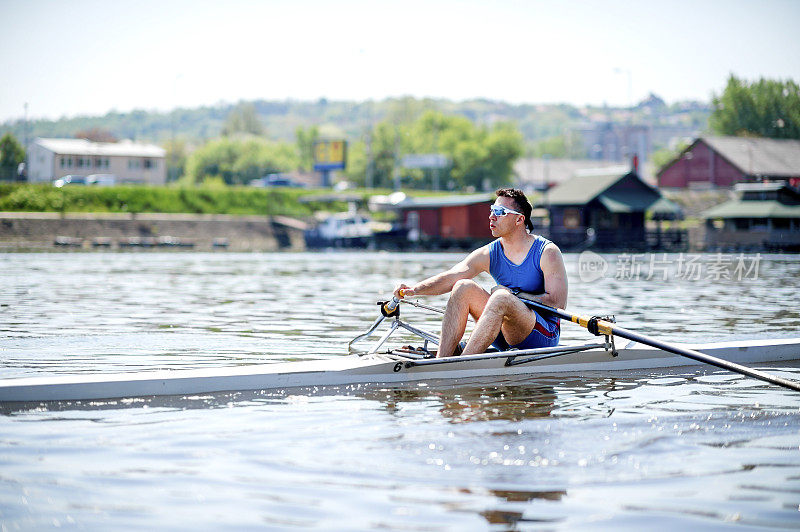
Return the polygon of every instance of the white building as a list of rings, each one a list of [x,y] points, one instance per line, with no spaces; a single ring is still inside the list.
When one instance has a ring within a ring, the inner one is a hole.
[[[49,182],[67,175],[113,174],[119,183],[165,184],[167,170],[164,149],[152,144],[141,144],[126,140],[116,143],[108,143],[94,142],[83,139],[58,139],[36,138],[31,146],[28,158],[28,182]]]

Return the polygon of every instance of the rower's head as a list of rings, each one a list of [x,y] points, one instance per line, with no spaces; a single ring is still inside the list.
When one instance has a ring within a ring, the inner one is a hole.
[[[534,230],[533,224],[531,219],[532,207],[524,192],[518,189],[512,188],[499,188],[495,193],[498,198],[508,198],[513,202],[514,210],[521,214],[524,218],[524,224],[526,229],[530,232]]]

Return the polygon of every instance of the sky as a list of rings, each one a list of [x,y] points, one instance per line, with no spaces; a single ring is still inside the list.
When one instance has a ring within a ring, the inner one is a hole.
[[[800,0],[565,0],[561,1],[465,0],[335,0],[114,0],[0,0],[0,122],[24,118],[26,102],[28,118],[58,118],[138,109],[168,111],[176,107],[193,107],[249,100],[377,100],[404,95],[460,100],[483,98],[518,103],[549,103],[629,105],[655,93],[670,103],[682,100],[707,100],[722,91],[730,73],[752,81],[761,77],[800,80]]]

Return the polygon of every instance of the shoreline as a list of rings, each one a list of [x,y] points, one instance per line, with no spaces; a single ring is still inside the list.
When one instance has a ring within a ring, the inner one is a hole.
[[[305,251],[304,231],[308,225],[301,220],[283,216],[271,216],[203,214],[118,213],[0,212],[0,251],[15,250],[49,251],[63,249],[177,249],[203,251],[222,249],[233,251],[271,251],[282,250]]]

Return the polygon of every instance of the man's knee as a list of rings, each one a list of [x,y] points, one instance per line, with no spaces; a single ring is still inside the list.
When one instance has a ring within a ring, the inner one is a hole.
[[[507,290],[496,290],[491,294],[487,303],[487,308],[491,308],[500,311],[505,311],[511,307],[516,301],[517,297]]]
[[[455,282],[452,291],[453,294],[466,294],[472,292],[476,290],[483,290],[476,282],[471,279],[462,279]]]

